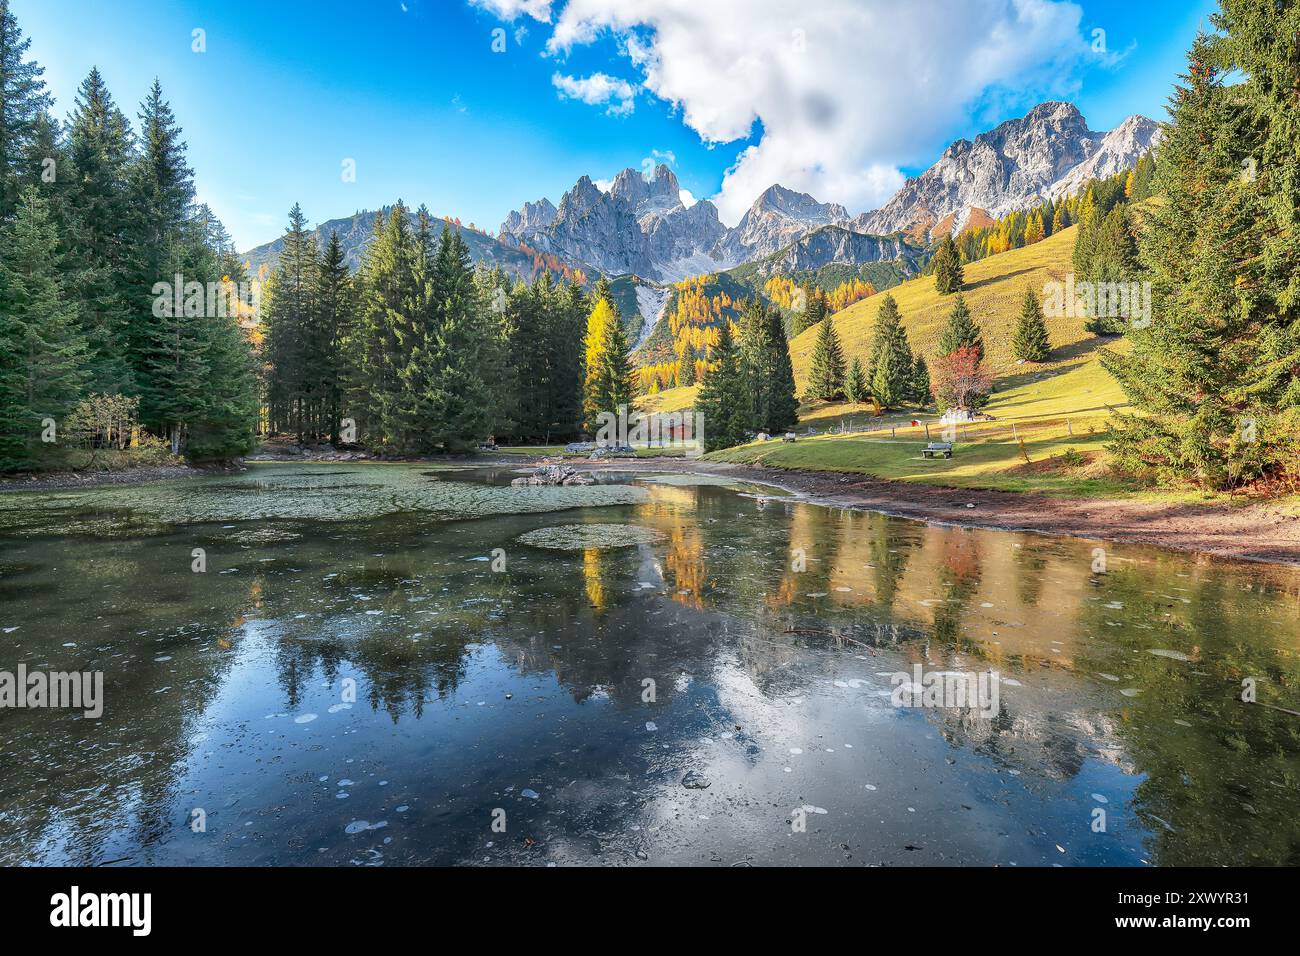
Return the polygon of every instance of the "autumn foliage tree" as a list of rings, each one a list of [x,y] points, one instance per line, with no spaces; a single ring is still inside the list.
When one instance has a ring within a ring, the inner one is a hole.
[[[941,408],[970,410],[977,406],[982,398],[992,392],[993,376],[983,361],[980,351],[972,346],[965,346],[937,359],[931,374],[931,391]]]

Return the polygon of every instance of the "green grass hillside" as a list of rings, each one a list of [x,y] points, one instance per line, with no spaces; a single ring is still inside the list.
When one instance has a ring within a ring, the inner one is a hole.
[[[1011,338],[1027,287],[1040,295],[1047,281],[1061,281],[1072,268],[1072,256],[1077,227],[1072,227],[1036,244],[965,265],[966,288],[963,293],[976,321],[982,326],[988,363],[998,378],[1022,374],[1025,366],[1017,366],[1010,352]],[[956,298],[939,294],[931,277],[922,276],[902,283],[888,291],[898,304],[913,351],[924,355],[929,363],[936,355],[937,343]],[[832,317],[849,362],[855,355],[866,363],[882,296],[866,298]],[[1097,340],[1084,330],[1082,318],[1046,318],[1054,351],[1053,362],[1034,368],[1033,374],[1090,359]],[[810,328],[791,342],[791,353],[798,387],[802,393],[817,333]]]
[[[1111,409],[1127,406],[1122,391],[1101,365],[1097,353],[1103,342],[1085,331],[1082,318],[1046,317],[1053,348],[1050,362],[1019,365],[1010,353],[1010,343],[1026,287],[1041,295],[1046,282],[1063,280],[1071,269],[1075,227],[1036,244],[967,264],[965,298],[984,335],[988,361],[996,376],[996,390],[986,409],[995,421],[962,426],[957,435],[957,452],[952,460],[922,458],[925,441],[942,437],[935,415],[902,408],[876,420],[866,406],[818,403],[800,408],[801,430],[810,426],[822,434],[801,437],[794,443],[753,443],[713,454],[710,458],[771,466],[847,472],[960,487],[986,487],[1076,496],[1110,496],[1137,491],[1136,486],[1109,475],[1104,435]],[[912,347],[932,361],[955,297],[939,295],[931,277],[919,277],[888,290],[897,300]],[[877,295],[855,304],[832,317],[848,359],[867,361],[881,296]],[[802,392],[817,331],[808,330],[790,343],[797,384]],[[692,406],[697,388],[668,390],[643,403],[648,411],[674,411]],[[1110,347],[1123,350],[1124,340],[1109,341]]]

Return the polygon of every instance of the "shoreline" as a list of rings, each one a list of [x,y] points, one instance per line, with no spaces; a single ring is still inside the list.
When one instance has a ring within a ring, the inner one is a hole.
[[[208,476],[219,473],[240,470],[236,468],[205,468],[187,465],[160,465],[109,471],[80,472],[62,471],[28,475],[24,477],[7,476],[0,479],[0,494],[12,493],[85,489],[109,485],[130,485],[175,479]]]
[[[840,473],[764,467],[734,463],[667,457],[663,458],[623,458],[598,461],[565,458],[565,464],[583,472],[615,471],[723,476],[775,487],[812,504],[869,511],[939,525],[1030,533],[1115,543],[1145,545],[1227,559],[1300,567],[1300,516],[1285,513],[1267,500],[1234,506],[1128,500],[1051,498],[1026,492],[950,488]],[[527,470],[541,465],[542,457],[498,454],[463,458],[420,457],[408,459],[342,459],[338,457],[257,457],[227,467],[159,466],[114,472],[70,473],[0,479],[0,493],[77,489],[238,473],[253,464],[414,464],[446,461],[471,467],[511,467]]]
[[[1026,492],[951,488],[838,473],[775,468],[693,459],[618,459],[611,462],[565,462],[578,469],[689,473],[725,476],[775,486],[814,504],[871,511],[939,525],[1031,533],[1125,544],[1138,544],[1250,562],[1300,566],[1300,517],[1284,513],[1271,501],[1232,506],[1126,500],[1053,498]]]

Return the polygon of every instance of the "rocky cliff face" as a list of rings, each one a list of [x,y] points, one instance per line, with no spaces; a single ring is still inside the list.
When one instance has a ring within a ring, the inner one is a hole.
[[[557,210],[548,199],[544,198],[536,202],[526,202],[520,211],[511,211],[501,228],[501,232],[520,239],[537,232],[543,231],[553,223],[557,215]]]
[[[730,229],[714,251],[716,257],[733,265],[770,255],[777,252],[801,236],[822,226],[848,223],[849,215],[843,206],[832,203],[820,203],[808,194],[795,192],[779,185],[773,185],[761,194],[734,229]]]
[[[909,182],[881,209],[855,218],[850,226],[859,231],[882,234],[932,226],[950,217],[950,229],[958,232],[967,224],[972,209],[981,209],[994,219],[1046,199],[1070,194],[1090,179],[1131,167],[1154,144],[1159,130],[1155,121],[1136,115],[1109,133],[1091,131],[1077,107],[1063,102],[1050,102],[1038,105],[1025,116],[1004,123],[970,141],[961,139],[949,146],[937,163]]]
[[[902,274],[911,275],[919,272],[925,256],[925,249],[911,243],[900,235],[880,236],[858,233],[839,225],[826,225],[800,236],[779,251],[759,261],[757,271],[760,276],[788,275],[798,272],[815,270],[831,263],[855,265],[879,262],[896,262]]]
[[[542,199],[510,214],[500,228],[502,237],[517,240],[567,259],[588,262],[607,274],[636,274],[669,282],[720,267],[708,254],[725,232],[714,205],[706,200],[688,207],[682,202],[679,182],[667,166],[659,165],[649,180],[632,168],[622,170],[604,193],[585,175],[564,195],[554,216],[548,216],[549,201]]]

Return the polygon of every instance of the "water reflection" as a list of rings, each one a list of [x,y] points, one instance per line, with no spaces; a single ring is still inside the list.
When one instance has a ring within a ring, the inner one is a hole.
[[[1221,864],[1300,863],[1300,720],[1239,699],[1243,679],[1254,679],[1260,701],[1295,709],[1300,578],[1290,569],[1225,564],[1148,549],[1116,548],[1098,575],[1090,543],[936,527],[876,515],[752,497],[716,483],[639,482],[634,496],[605,485],[597,498],[529,503],[529,514],[505,513],[481,491],[508,484],[512,472],[284,468],[194,491],[200,523],[150,522],[117,512],[121,501],[33,495],[0,511],[1,669],[104,670],[107,708],[99,722],[58,711],[0,710],[0,859],[7,863],[780,863]],[[1001,672],[999,712],[990,720],[962,711],[893,709],[889,674],[912,667]],[[567,550],[520,545],[519,534],[554,525],[629,523],[661,533],[657,542]],[[404,502],[425,500],[422,482],[439,490],[427,517],[386,507],[390,486]],[[224,494],[256,494],[256,520],[229,519]],[[475,501],[475,519],[440,518],[444,500]],[[791,810],[814,807],[807,833],[791,832]],[[208,573],[190,572],[192,548],[207,551]],[[687,770],[704,775],[708,789],[682,788]],[[372,510],[331,501],[359,491]],[[496,808],[507,810],[506,833],[489,828]],[[307,492],[311,506],[299,514],[288,497]],[[207,832],[191,828],[195,809],[205,811]]]

